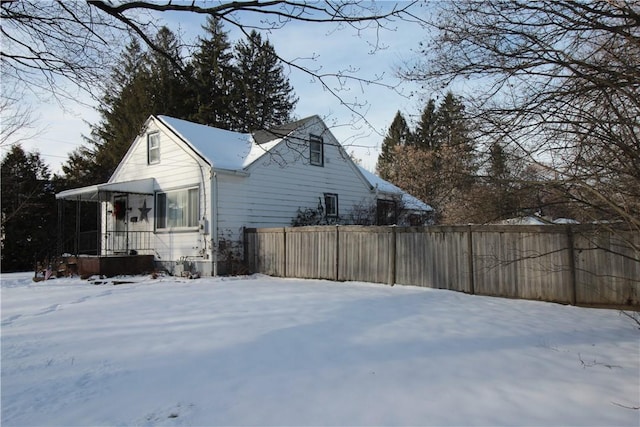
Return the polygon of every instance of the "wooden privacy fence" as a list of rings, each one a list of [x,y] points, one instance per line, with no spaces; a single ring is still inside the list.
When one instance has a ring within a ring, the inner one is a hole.
[[[529,226],[505,225],[498,226],[369,227],[355,226],[322,226],[283,228],[246,229],[244,235],[245,261],[251,271],[276,276],[411,285],[460,291],[472,294],[539,300],[572,304],[618,306],[640,306],[640,232],[584,225],[565,225]]]

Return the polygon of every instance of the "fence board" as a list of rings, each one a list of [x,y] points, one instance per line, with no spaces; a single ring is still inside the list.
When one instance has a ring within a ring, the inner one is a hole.
[[[248,258],[246,261],[250,270],[273,276],[285,276],[284,262],[285,258],[283,236],[284,238],[284,228],[266,228],[264,229],[249,229],[245,230],[245,253]]]
[[[622,234],[605,229],[589,229],[574,234],[575,252],[577,301],[586,304],[617,304],[640,305],[640,264],[637,251],[632,250],[640,247],[640,233],[626,233]]]
[[[470,292],[468,253],[467,244],[467,231],[463,228],[456,229],[450,227],[397,229],[397,283],[402,284]]]
[[[339,256],[339,275],[338,280],[361,281],[380,283],[391,283],[391,271],[392,247],[391,243],[392,237],[392,229],[388,227],[354,227],[348,226],[339,228],[340,237]]]
[[[335,227],[305,227],[301,228],[286,228],[286,234],[287,256],[286,265],[287,275],[292,277],[326,279],[335,279],[335,254],[336,240]]]
[[[403,284],[445,289],[486,295],[567,303],[640,306],[640,234],[636,231],[612,231],[601,226],[468,226],[404,228],[388,227],[329,226],[248,230],[245,237],[247,264],[251,270],[273,275],[285,275],[293,277]]]

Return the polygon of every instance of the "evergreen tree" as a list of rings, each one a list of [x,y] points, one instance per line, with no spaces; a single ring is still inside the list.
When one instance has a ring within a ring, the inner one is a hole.
[[[271,128],[291,121],[293,110],[297,101],[287,78],[284,73],[284,69],[277,56],[274,48],[268,40],[263,41],[261,36],[257,31],[253,30],[246,41],[239,41],[234,47],[237,73],[236,88],[239,92],[236,97],[235,110],[237,122],[234,129],[243,132]]]
[[[423,111],[415,133],[415,144],[417,148],[435,150],[438,145],[438,141],[436,137],[438,123],[438,119],[436,105],[434,99],[429,99]]]
[[[457,189],[463,191],[470,188],[474,181],[477,170],[477,163],[474,152],[474,143],[469,134],[469,121],[465,114],[465,108],[461,100],[455,96],[452,92],[448,92],[438,108],[436,114],[436,127],[435,134],[437,147],[441,147],[445,146],[455,154],[449,158],[456,164],[448,166],[458,172],[452,185]]]
[[[145,121],[150,115],[164,114],[186,119],[193,108],[193,97],[188,95],[188,79],[176,66],[182,67],[179,54],[179,42],[173,33],[166,27],[161,27],[154,41],[163,53],[155,52],[148,53],[143,51],[138,41],[134,39],[127,45],[120,61],[113,69],[113,79],[109,84],[98,110],[101,116],[100,122],[93,126],[89,137],[85,137],[86,145],[74,151],[63,168],[64,173],[69,185],[89,185],[107,181],[138,134]]]
[[[175,34],[167,27],[162,26],[158,32],[154,41],[159,51],[152,50],[148,53],[149,71],[150,80],[147,89],[150,94],[151,104],[146,119],[150,114],[157,115],[167,115],[178,118],[188,118],[197,106],[195,100],[190,96],[192,92],[188,89],[192,82],[192,77],[189,73],[190,68],[185,66],[181,60],[180,43]]]
[[[136,39],[132,39],[125,49],[119,63],[114,66],[111,80],[97,109],[101,116],[100,122],[92,127],[90,136],[85,138],[85,145],[72,152],[68,161],[62,168],[69,187],[88,185],[105,182],[109,177],[139,131],[140,127],[149,114],[151,101],[150,83],[151,79],[147,56]]]
[[[2,246],[1,257],[1,267],[3,272],[12,271],[32,271],[35,259],[39,260],[53,253],[55,248],[56,223],[55,218],[55,191],[50,181],[50,173],[37,152],[27,153],[18,145],[14,145],[3,160],[0,167],[1,171]]]
[[[485,210],[489,220],[493,221],[501,219],[506,219],[517,214],[518,209],[513,186],[514,177],[510,169],[509,162],[504,147],[498,141],[494,141],[489,148],[489,161],[486,184],[488,190],[484,202],[486,206]]]
[[[470,136],[469,121],[464,112],[464,106],[459,99],[449,92],[438,106],[432,98],[428,101],[423,111],[415,133],[413,136],[402,115],[398,112],[383,142],[377,166],[377,173],[383,178],[408,191],[431,205],[436,211],[439,221],[453,222],[465,219],[465,215],[470,215],[470,202],[476,177],[477,167],[474,150],[474,143]]]
[[[399,110],[396,114],[382,143],[381,152],[378,158],[376,169],[377,174],[385,180],[389,180],[393,182],[396,172],[395,158],[397,147],[409,145],[411,138],[411,132],[404,117]]]
[[[436,126],[435,135],[438,145],[447,145],[452,147],[463,145],[469,145],[470,141],[468,127],[468,121],[464,113],[465,108],[461,101],[453,93],[449,91],[438,108],[436,115]]]
[[[224,30],[220,19],[209,17],[206,26],[202,27],[207,34],[207,38],[200,38],[198,51],[194,55],[192,64],[194,71],[194,86],[196,90],[196,110],[190,118],[199,123],[226,129],[234,128],[233,113],[232,109],[234,92],[233,87],[234,72],[233,63],[233,55],[227,34]]]

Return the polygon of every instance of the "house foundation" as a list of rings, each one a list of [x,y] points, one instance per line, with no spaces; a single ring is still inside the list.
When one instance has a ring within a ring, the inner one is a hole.
[[[60,276],[77,275],[84,279],[96,275],[110,277],[122,275],[135,275],[148,274],[154,272],[156,268],[153,255],[110,255],[108,256],[63,256],[59,265],[57,273]]]

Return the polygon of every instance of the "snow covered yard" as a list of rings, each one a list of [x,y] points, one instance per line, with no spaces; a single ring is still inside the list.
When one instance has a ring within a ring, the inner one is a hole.
[[[273,278],[258,275],[239,279],[212,278],[189,281],[173,278],[134,278],[135,284],[95,285],[75,278],[33,283],[29,274],[2,275],[2,425],[204,425],[639,425],[640,411],[628,408],[640,405],[640,330],[618,311],[578,308],[547,303],[491,298],[414,287]]]

